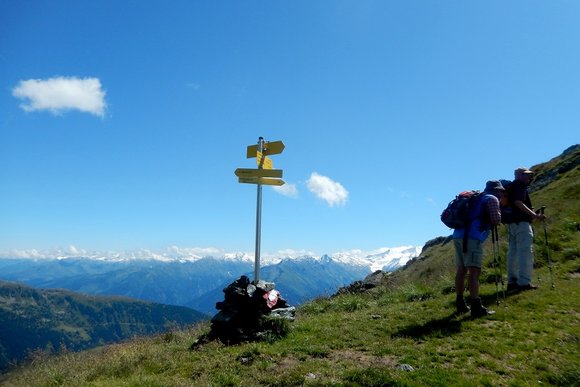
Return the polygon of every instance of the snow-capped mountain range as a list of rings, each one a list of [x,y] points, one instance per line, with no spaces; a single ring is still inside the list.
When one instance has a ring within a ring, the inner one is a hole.
[[[347,264],[358,264],[362,266],[368,266],[372,271],[381,270],[389,272],[403,266],[411,259],[420,255],[421,251],[421,247],[415,246],[400,246],[402,247],[387,248],[383,248],[370,252],[365,252],[357,250],[336,253],[330,256],[335,261]]]
[[[87,259],[114,262],[127,262],[139,260],[153,260],[163,262],[195,262],[201,259],[211,257],[222,261],[254,262],[254,254],[245,252],[226,252],[217,248],[181,248],[173,245],[162,251],[156,251],[144,249],[120,252],[110,251],[105,252],[80,249],[70,245],[66,250],[61,248],[46,250],[11,250],[0,253],[0,259],[7,258],[54,259]],[[305,251],[287,250],[276,253],[267,253],[261,255],[261,262],[262,266],[275,265],[286,259],[310,259],[321,260],[329,257],[336,262],[348,265],[367,266],[373,271],[379,270],[392,271],[404,265],[411,259],[418,256],[421,252],[421,247],[415,246],[401,246],[392,248],[386,247],[370,251],[356,250],[343,251],[330,254],[319,255]]]
[[[215,304],[222,296],[222,289],[242,275],[254,278],[254,255],[247,253],[225,253],[215,249],[184,249],[172,247],[162,252],[143,250],[121,253],[113,252],[103,253],[80,250],[71,246],[66,250],[42,251],[27,251],[0,253],[0,279],[19,282],[38,288],[60,288],[93,295],[119,295],[171,305],[186,306],[208,314],[215,313]],[[279,255],[267,254],[261,257],[260,279],[275,283],[276,287],[291,304],[297,305],[317,297],[333,294],[341,287],[362,279],[376,270],[393,271],[420,254],[421,248],[412,245],[392,248],[383,248],[368,252],[354,250],[318,256],[300,252],[285,251]]]

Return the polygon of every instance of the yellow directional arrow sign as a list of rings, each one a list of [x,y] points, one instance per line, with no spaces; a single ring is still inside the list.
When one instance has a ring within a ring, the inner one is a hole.
[[[261,153],[262,152],[257,151],[256,161],[259,168],[264,169],[273,169],[273,164],[271,159]]]
[[[283,171],[279,169],[251,169],[239,168],[235,170],[235,175],[241,178],[265,177],[277,178],[281,178],[283,174]]]
[[[257,199],[256,222],[256,242],[255,257],[254,280],[257,284],[260,276],[260,252],[261,230],[262,185],[282,186],[286,183],[281,179],[282,175],[282,170],[274,170],[272,160],[267,157],[269,155],[279,154],[283,152],[285,146],[282,141],[266,142],[263,137],[259,137],[257,144],[253,145],[247,146],[247,158],[256,158],[258,169],[251,169],[239,168],[234,171],[240,183],[257,184]]]
[[[240,182],[238,183],[260,184],[265,185],[273,185],[280,186],[285,184],[284,180],[272,178],[250,177],[240,177],[238,181]]]
[[[262,151],[263,155],[271,155],[278,154],[282,153],[285,147],[284,143],[281,141],[275,141],[273,142],[268,142],[264,143]],[[247,147],[247,158],[257,157],[258,145],[251,145]]]

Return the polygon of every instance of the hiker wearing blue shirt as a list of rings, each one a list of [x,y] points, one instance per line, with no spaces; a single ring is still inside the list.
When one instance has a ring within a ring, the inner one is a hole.
[[[513,209],[514,216],[507,225],[508,229],[509,246],[507,256],[508,291],[517,290],[526,290],[537,289],[536,285],[531,284],[534,257],[533,256],[533,237],[532,220],[538,220],[545,221],[545,215],[535,213],[527,190],[533,178],[533,172],[527,168],[521,167],[514,171],[515,180],[508,186],[508,192],[509,204]]]
[[[470,213],[470,222],[467,228],[459,229],[454,229],[453,238],[456,255],[456,263],[457,269],[455,282],[456,292],[456,306],[458,314],[465,313],[470,310],[464,299],[465,275],[469,272],[469,290],[471,301],[471,317],[476,318],[496,313],[482,306],[479,296],[479,279],[483,257],[482,245],[490,233],[491,227],[501,223],[501,214],[499,204],[499,199],[505,190],[500,181],[493,180],[486,183],[484,194],[480,196]],[[467,238],[463,237],[467,231]]]

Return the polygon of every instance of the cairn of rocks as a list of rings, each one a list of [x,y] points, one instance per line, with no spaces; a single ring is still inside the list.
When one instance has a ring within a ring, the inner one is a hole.
[[[275,288],[275,284],[261,280],[252,284],[247,276],[243,276],[223,289],[225,295],[224,300],[216,303],[216,308],[220,311],[212,318],[210,333],[203,338],[198,340],[194,345],[216,339],[228,344],[233,344],[250,341],[257,341],[272,333],[280,334],[275,323],[278,319],[294,321],[296,308],[288,305]]]

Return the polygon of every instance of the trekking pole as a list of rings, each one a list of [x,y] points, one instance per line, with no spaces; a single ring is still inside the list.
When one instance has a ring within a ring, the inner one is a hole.
[[[499,237],[497,226],[495,226],[495,230],[497,247],[497,256],[499,268],[500,278],[501,287],[503,299],[505,300],[505,284],[503,274],[503,266],[501,258],[500,250]]]
[[[543,221],[542,219],[544,233],[545,245],[545,249],[544,253],[546,257],[548,264],[550,276],[551,284],[551,290],[555,289],[552,264],[549,249],[548,240],[548,236],[546,222],[545,217]],[[546,206],[542,206],[538,211],[539,214],[544,215],[544,213]]]
[[[493,261],[495,278],[496,294],[496,302],[498,306],[500,304],[499,297],[499,291],[498,270],[497,247],[497,240],[498,242],[497,233],[497,226],[493,225],[491,230],[492,236],[492,243]]]

